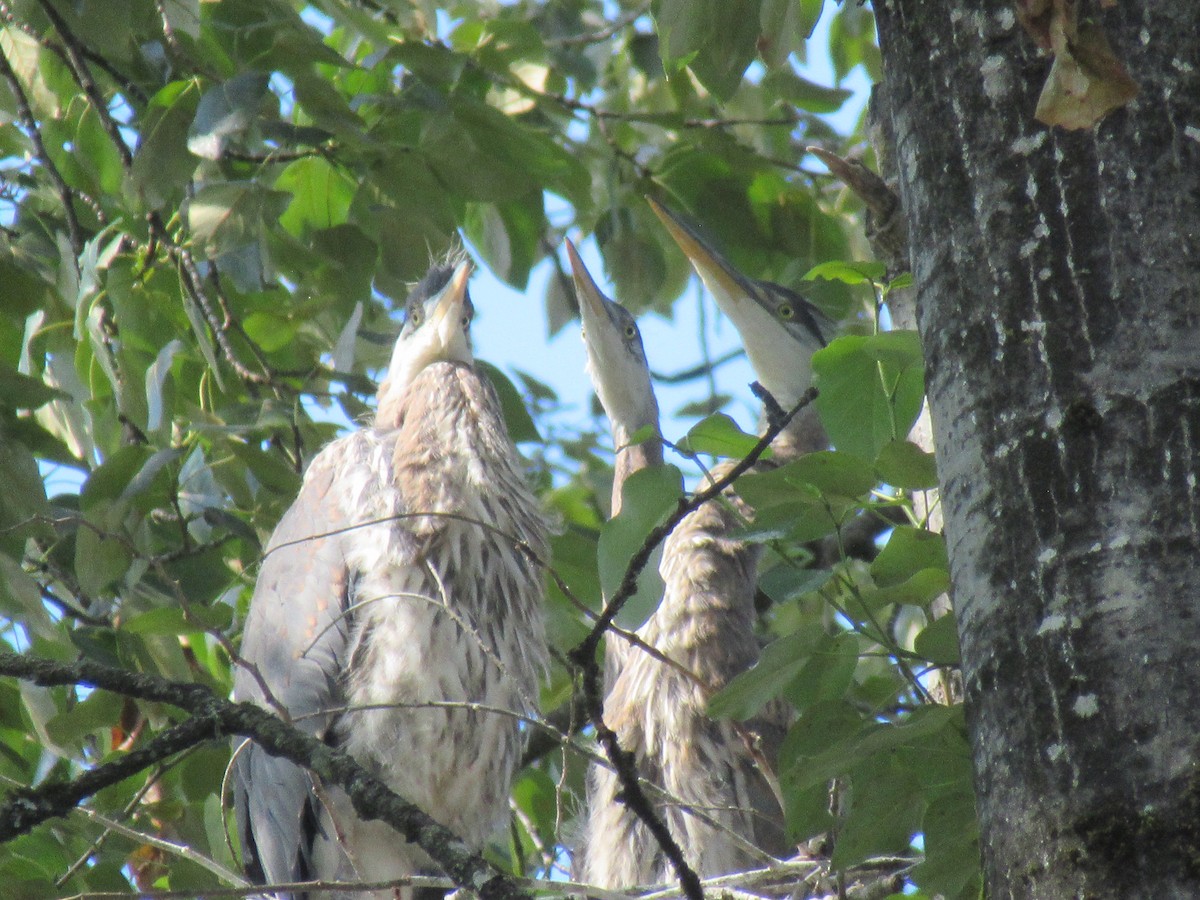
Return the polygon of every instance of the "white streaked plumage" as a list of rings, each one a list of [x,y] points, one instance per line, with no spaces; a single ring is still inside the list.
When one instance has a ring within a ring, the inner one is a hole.
[[[427,706],[431,703],[477,702],[526,715],[532,713],[547,655],[542,621],[542,575],[512,539],[526,542],[540,557],[546,553],[546,521],[523,476],[492,386],[474,369],[467,337],[472,310],[466,292],[467,264],[435,267],[413,294],[372,425],[332,443],[313,459],[300,493],[273,535],[246,622],[242,654],[260,669],[275,697],[306,730],[343,749],[476,848],[503,820],[524,737],[516,716]],[[338,790],[315,791],[307,774],[250,746],[238,758],[235,780],[239,826],[249,872],[266,883],[310,878],[382,880],[430,869],[426,856],[380,822],[360,822]],[[235,696],[269,705],[248,672],[236,673]]]

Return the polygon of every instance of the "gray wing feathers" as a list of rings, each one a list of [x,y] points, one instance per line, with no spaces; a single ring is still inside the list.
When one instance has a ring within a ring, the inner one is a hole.
[[[337,441],[316,457],[310,466],[297,499],[282,518],[273,535],[261,568],[245,628],[241,655],[257,667],[275,700],[288,710],[297,727],[318,738],[323,737],[334,714],[326,711],[342,703],[339,676],[345,664],[349,626],[345,614],[350,576],[343,551],[343,530],[350,524],[333,489],[341,448]],[[234,773],[236,817],[248,868],[270,883],[299,879],[305,872],[308,837],[304,834],[306,811],[313,791],[308,773],[288,761],[271,757],[251,742],[238,756]],[[251,701],[278,713],[251,673],[240,667],[235,674],[234,698]]]

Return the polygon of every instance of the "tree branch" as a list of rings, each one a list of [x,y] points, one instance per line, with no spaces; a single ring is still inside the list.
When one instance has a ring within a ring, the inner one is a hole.
[[[69,665],[31,656],[0,651],[0,673],[45,686],[86,685],[141,699],[171,704],[190,713],[191,718],[166,730],[119,760],[101,765],[68,782],[57,782],[34,789],[24,788],[11,792],[0,810],[0,843],[27,832],[35,825],[68,812],[87,797],[171,755],[205,741],[236,736],[251,738],[272,756],[281,757],[313,771],[324,783],[336,784],[348,794],[360,818],[385,821],[411,841],[422,847],[458,886],[475,892],[485,900],[530,900],[531,894],[514,880],[468,849],[461,839],[412,804],[401,798],[344,752],[329,747],[253,704],[224,701],[203,685],[175,682],[146,674],[132,673],[83,659]]]

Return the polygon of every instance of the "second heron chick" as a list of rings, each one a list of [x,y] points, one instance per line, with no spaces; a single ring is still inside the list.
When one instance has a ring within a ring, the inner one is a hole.
[[[633,753],[641,776],[661,788],[654,802],[693,869],[703,878],[738,871],[788,853],[779,804],[755,757],[769,757],[782,736],[784,722],[765,719],[738,727],[707,715],[708,697],[759,659],[754,600],[758,549],[729,537],[740,523],[729,506],[711,500],[687,516],[665,541],[660,569],[665,588],[660,606],[636,634],[675,664],[670,666],[636,646],[606,653],[608,691],[604,706],[605,718],[625,750]],[[631,314],[601,294],[574,248],[568,244],[588,355],[587,369],[612,426],[617,455],[613,491],[615,515],[625,481],[638,469],[662,462],[657,406],[640,334]],[[618,890],[670,880],[674,873],[652,833],[619,798],[622,788],[614,772],[598,766],[592,769],[580,877],[592,885]],[[628,438],[651,427],[650,439],[630,446]]]

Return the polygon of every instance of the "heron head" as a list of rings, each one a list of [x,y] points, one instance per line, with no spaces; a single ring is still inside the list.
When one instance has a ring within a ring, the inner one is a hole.
[[[835,324],[803,296],[779,284],[751,279],[739,272],[701,236],[697,228],[651,198],[647,198],[652,208],[686,256],[724,314],[729,317],[738,331],[757,378],[785,409],[795,404],[811,384],[811,355],[824,346],[835,330]]]
[[[469,260],[464,259],[455,263],[435,264],[411,292],[405,307],[404,323],[394,348],[387,376],[380,388],[380,396],[400,396],[420,372],[430,364],[441,361],[473,363],[469,334],[474,309],[466,287],[473,267]]]
[[[582,334],[587,354],[586,369],[606,413],[615,426],[630,434],[646,425],[658,426],[658,411],[640,331],[632,314],[623,307],[609,299],[600,291],[571,242],[567,239],[566,244],[581,316]]]

